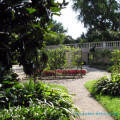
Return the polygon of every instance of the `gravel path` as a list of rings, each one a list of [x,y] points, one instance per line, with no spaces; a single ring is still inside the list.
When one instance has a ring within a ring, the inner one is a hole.
[[[57,81],[59,80],[45,80],[42,82],[52,83],[61,85],[65,86],[68,90],[69,94],[75,94],[75,96],[73,96],[74,104],[80,109],[81,113],[87,113],[87,115],[83,115],[80,115],[80,118],[76,118],[76,120],[115,120],[109,115],[97,115],[98,112],[98,114],[101,113],[108,113],[95,99],[91,96],[89,92],[84,86],[84,85],[87,81],[96,80],[96,79],[101,77],[108,73],[104,71],[93,68],[87,67],[89,66],[84,66],[85,69],[87,69],[87,75],[80,79],[75,79],[61,80]],[[21,73],[21,77],[20,78],[24,77],[23,76],[23,73]],[[91,113],[93,115],[88,115],[89,114]],[[20,72],[19,73],[20,75]]]

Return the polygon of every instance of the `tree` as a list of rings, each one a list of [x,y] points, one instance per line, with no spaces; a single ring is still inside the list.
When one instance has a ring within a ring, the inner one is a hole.
[[[62,33],[63,34],[67,32],[67,29],[64,28],[61,22],[57,22],[56,20],[51,20],[51,24],[53,24],[53,28],[52,26],[51,31],[58,33],[56,34]]]
[[[45,38],[45,44],[48,45],[57,45],[62,44],[65,37],[65,35],[61,33],[57,34],[57,33],[52,34],[50,33],[46,33]]]
[[[115,31],[120,29],[120,18],[119,20],[120,12],[119,13],[120,3],[119,5],[118,1],[114,0],[73,0],[74,3],[73,8],[74,10],[79,12],[78,19],[78,20],[82,20],[82,23],[83,21],[85,27],[87,27],[91,28],[95,30],[104,31],[109,29],[110,30],[115,30]]]
[[[16,59],[25,69],[25,67],[31,69],[30,73],[27,74],[29,74],[33,73],[34,69],[37,64],[36,64],[39,60],[39,56],[38,51],[45,47],[43,43],[44,39],[44,34],[48,31],[49,27],[47,24],[53,15],[60,15],[59,11],[62,9],[65,3],[60,3],[56,2],[53,0],[30,0],[32,1],[26,0],[17,0],[19,1],[11,0],[2,0],[0,3],[0,39],[0,62],[1,66],[0,75],[2,70],[7,71],[11,69],[13,64],[13,59]]]
[[[76,38],[75,43],[82,43],[86,42],[86,37],[84,33],[82,33],[80,37]]]
[[[57,22],[57,21],[52,19],[53,20],[49,20],[51,21],[47,24],[52,27],[49,29],[53,32],[49,33],[46,33],[45,36],[45,44],[48,45],[57,45],[62,44],[65,37],[65,35],[63,35],[67,32],[66,28],[65,30],[62,24],[63,23]]]
[[[75,11],[79,11],[78,20],[83,20],[81,21],[85,24],[83,25],[88,28],[88,31],[86,35],[86,41],[91,42],[109,41],[117,40],[119,39],[120,21],[120,11],[119,13],[120,4],[115,0],[84,0],[86,1],[80,0],[73,0],[74,3],[73,8]]]
[[[66,51],[70,51],[68,50],[70,49],[65,46],[61,46],[61,47],[56,49],[48,50],[48,54],[49,58],[48,62],[50,69],[54,70],[59,69],[63,69],[64,68],[67,61],[66,55]]]
[[[96,31],[92,29],[89,29],[89,30],[86,35],[86,38],[87,42],[94,42],[107,41],[119,41],[120,39],[120,32],[118,31],[111,31],[113,30],[109,31]]]
[[[69,44],[74,43],[74,38],[73,40],[72,36],[68,35],[64,38],[63,44]]]

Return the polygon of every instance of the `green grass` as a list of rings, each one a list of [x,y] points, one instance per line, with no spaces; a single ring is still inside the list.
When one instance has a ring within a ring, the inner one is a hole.
[[[72,103],[73,103],[72,96],[68,94],[68,91],[66,87],[61,85],[51,84],[47,84],[46,82],[46,85],[50,87],[52,89],[59,91],[59,89],[61,93],[66,94],[70,97],[65,98],[68,100]]]
[[[51,88],[55,89],[60,90],[64,93],[68,94],[68,89],[67,91],[66,87],[60,85],[52,84],[45,84]]]
[[[96,94],[95,96],[94,94],[95,99],[102,104],[104,108],[109,112],[107,113],[111,113],[115,120],[120,120],[120,97],[118,97],[120,96],[116,97],[105,95],[100,95]],[[96,80],[92,80],[94,81],[90,81],[85,84],[85,87],[89,90],[91,94],[93,93],[92,90],[93,85],[98,81]],[[118,115],[115,115],[116,114]]]

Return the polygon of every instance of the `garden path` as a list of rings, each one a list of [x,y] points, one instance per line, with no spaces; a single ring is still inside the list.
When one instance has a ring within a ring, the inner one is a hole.
[[[82,66],[84,67],[82,68],[87,70],[87,75],[82,78],[78,79],[56,80],[45,80],[42,82],[52,83],[61,85],[65,86],[68,90],[69,94],[76,94],[73,96],[74,104],[80,108],[81,113],[92,113],[92,115],[80,115],[80,118],[76,118],[76,120],[115,120],[109,115],[96,115],[96,113],[108,113],[95,99],[91,96],[89,92],[84,86],[84,85],[87,81],[96,80],[96,79],[101,77],[105,75],[106,73],[107,75],[110,73],[105,72],[105,71],[89,67],[90,66]],[[22,70],[20,75],[20,70],[18,69],[20,76],[21,79],[24,76],[22,72]],[[17,67],[16,68],[17,70]]]
[[[87,70],[87,75],[80,79],[66,80],[61,80],[57,81],[59,80],[44,81],[47,82],[57,84],[59,84],[65,86],[68,90],[69,94],[75,94],[75,96],[73,96],[74,104],[80,108],[81,113],[91,113],[95,115],[80,115],[80,118],[76,118],[76,120],[115,120],[109,115],[96,115],[96,113],[108,113],[95,99],[91,96],[89,92],[84,86],[84,84],[88,81],[95,80],[105,75],[105,74],[108,75],[110,74],[106,72],[105,71],[89,67],[90,66],[85,66],[82,68]]]

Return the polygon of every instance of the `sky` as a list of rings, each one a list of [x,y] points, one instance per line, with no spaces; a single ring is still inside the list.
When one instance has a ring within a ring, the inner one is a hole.
[[[65,29],[69,28],[68,29],[68,33],[65,34],[68,35],[72,36],[75,40],[78,36],[79,38],[84,31],[85,34],[87,30],[85,29],[83,23],[80,22],[82,21],[78,21],[77,18],[77,13],[72,10],[72,1],[70,0],[66,0],[66,2],[70,2],[69,3],[66,8],[61,10],[61,14],[63,14],[59,17],[60,16],[54,16],[53,19],[57,20],[57,21],[62,23]],[[61,2],[64,0],[57,0],[55,1]]]

